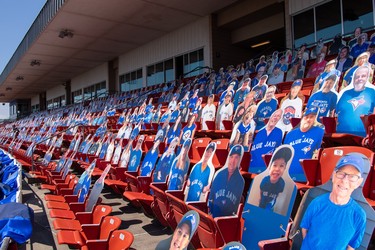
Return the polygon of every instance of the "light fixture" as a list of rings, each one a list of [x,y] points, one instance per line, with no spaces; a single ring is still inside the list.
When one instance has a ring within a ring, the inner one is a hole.
[[[41,61],[37,60],[35,60],[35,59],[31,61],[30,64],[32,66],[40,66],[41,65]]]
[[[16,79],[16,81],[20,81],[24,80],[24,77],[22,76],[17,76]]]
[[[66,37],[71,38],[75,35],[74,34],[73,31],[66,29],[62,29],[59,33],[58,37],[62,38],[62,39]]]
[[[251,45],[251,48],[254,48],[262,46],[270,43],[270,41],[268,40],[257,44]]]
[[[6,95],[4,93],[0,93],[0,97],[4,97]],[[3,105],[5,105],[4,103]]]
[[[13,89],[11,87],[7,87],[6,90],[7,91],[11,91]]]

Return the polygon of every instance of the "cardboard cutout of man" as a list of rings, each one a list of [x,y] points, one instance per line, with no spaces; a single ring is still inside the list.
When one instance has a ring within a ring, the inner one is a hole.
[[[236,123],[233,129],[232,134],[230,140],[230,147],[232,147],[235,145],[239,144],[243,146],[245,151],[249,151],[249,147],[252,143],[253,137],[255,130],[255,122],[253,119],[254,114],[254,110],[250,109],[249,109],[238,123]]]
[[[311,159],[313,156],[321,146],[322,141],[324,133],[324,126],[316,121],[317,116],[319,109],[313,106],[307,109],[301,120],[300,124],[287,134],[284,140],[284,144],[289,144],[293,147],[295,152],[289,172],[290,176],[296,181],[306,182],[306,177],[301,166],[299,161],[302,159]]]
[[[307,107],[315,106],[319,108],[318,121],[321,117],[325,117],[332,116],[336,108],[337,98],[337,93],[335,90],[335,86],[338,79],[339,78],[335,75],[330,75],[330,76],[326,78],[323,84],[322,89],[316,92],[311,96],[310,97],[308,102]]]
[[[259,130],[254,139],[251,149],[251,159],[249,169],[249,173],[259,173],[263,172],[266,168],[265,162],[262,157],[263,154],[272,154],[277,147],[281,145],[283,134],[282,130],[276,126],[282,116],[282,110],[278,109],[272,114],[266,126]]]
[[[190,162],[188,155],[189,150],[192,143],[192,141],[189,137],[184,143],[181,149],[179,154],[173,162],[171,168],[169,176],[170,176],[168,186],[168,190],[182,190],[186,177],[189,168]]]
[[[213,178],[215,169],[212,162],[213,155],[215,154],[216,148],[216,142],[211,142],[206,148],[201,160],[196,164],[193,167],[187,181],[187,185],[185,191],[185,202],[198,201],[204,201],[208,191],[209,191],[212,179]]]
[[[375,87],[368,81],[370,74],[370,69],[366,66],[361,66],[355,71],[352,83],[340,92],[338,100],[336,107],[337,121],[337,126],[336,131],[340,133],[345,133],[352,134],[360,136],[366,136],[366,130],[364,126],[360,117],[361,115],[365,115],[372,114],[375,109]]]
[[[269,118],[273,112],[277,109],[278,103],[278,102],[274,95],[276,91],[276,87],[274,86],[270,86],[267,90],[264,99],[258,103],[257,107],[257,111],[255,115],[254,120],[256,123],[256,128],[254,129],[258,130],[265,126],[264,120]]]
[[[230,151],[229,155],[226,162],[225,166],[218,171],[216,173],[212,184],[208,202],[209,213],[214,217],[229,216],[237,214],[238,207],[240,202],[244,186],[244,180],[240,173],[239,169],[243,154],[244,151],[242,145],[235,145]]]
[[[169,173],[174,160],[176,158],[175,149],[178,143],[179,143],[179,139],[177,137],[172,140],[172,141],[168,147],[168,148],[162,155],[159,159],[153,175],[153,182],[166,182],[166,179]]]

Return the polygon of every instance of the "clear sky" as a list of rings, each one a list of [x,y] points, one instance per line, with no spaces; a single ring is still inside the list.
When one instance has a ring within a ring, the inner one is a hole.
[[[0,46],[0,72],[2,72],[5,67],[35,19],[46,2],[46,0],[0,0],[0,29],[1,33]],[[9,105],[3,105],[0,102],[0,119],[9,118]]]

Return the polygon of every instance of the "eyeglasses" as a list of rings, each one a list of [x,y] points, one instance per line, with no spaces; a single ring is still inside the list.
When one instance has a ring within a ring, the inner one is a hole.
[[[348,174],[342,171],[336,171],[336,173],[335,174],[338,179],[343,179],[347,176],[349,181],[351,182],[355,182],[359,180],[361,177],[361,176],[353,174]]]

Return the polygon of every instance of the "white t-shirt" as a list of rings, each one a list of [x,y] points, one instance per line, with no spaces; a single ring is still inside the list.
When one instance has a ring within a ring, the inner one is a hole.
[[[283,116],[279,121],[276,126],[282,130],[284,132],[288,132],[293,128],[290,119],[293,118],[301,118],[302,114],[302,111],[303,103],[301,98],[298,97],[292,100],[288,98],[282,104],[280,108],[283,110]]]
[[[208,121],[214,121],[215,119],[216,110],[216,106],[213,104],[209,105],[207,105],[203,108],[202,113],[202,130],[208,130],[208,128],[205,122]]]
[[[229,119],[233,114],[233,103],[229,103],[228,105],[223,104],[221,107],[219,114],[220,114],[220,130],[225,130],[225,128],[222,122],[224,120],[229,120]]]

